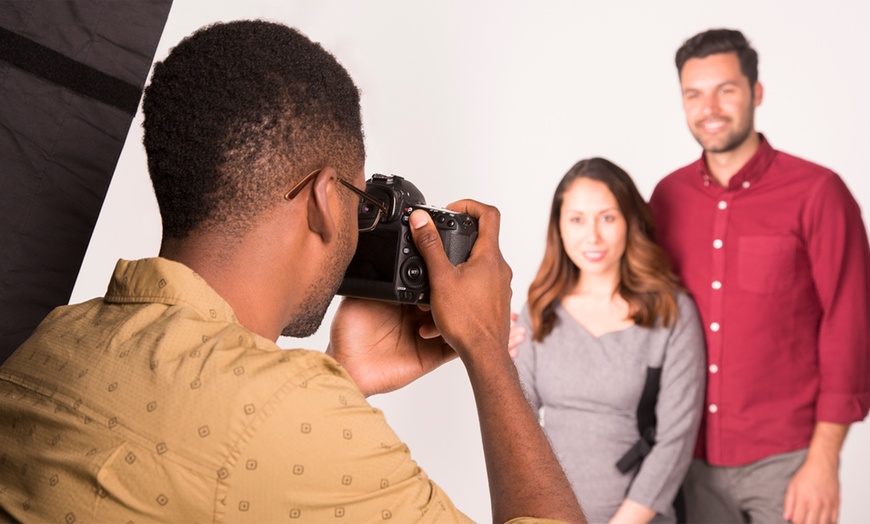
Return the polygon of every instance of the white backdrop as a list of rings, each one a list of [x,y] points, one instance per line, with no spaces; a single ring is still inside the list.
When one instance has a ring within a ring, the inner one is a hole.
[[[868,56],[870,52],[869,9],[862,1],[843,2],[735,0],[699,2],[695,0],[633,1],[465,2],[454,0],[432,2],[287,0],[175,0],[156,58],[160,61],[181,38],[207,23],[244,18],[263,18],[293,25],[335,54],[361,87],[368,156],[366,172],[396,173],[414,182],[434,206],[469,196],[502,209],[501,245],[514,271],[514,309],[519,309],[542,256],[549,201],[559,179],[577,159],[603,155],[628,170],[647,199],[658,179],[701,154],[684,122],[673,55],[684,39],[710,27],[739,28],[760,52],[760,80],[766,88],[764,103],[757,112],[757,125],[775,147],[825,165],[840,173],[867,214],[870,209],[870,186],[864,170],[870,137]],[[414,458],[471,518],[484,523],[491,518],[483,458],[472,394],[461,363],[455,361],[400,391],[371,398],[410,447]],[[76,302],[103,295],[115,261],[156,255],[160,240],[160,219],[148,177],[141,139],[141,112],[131,129],[71,300]],[[852,427],[842,458],[842,522],[870,522],[866,488],[870,483],[870,430],[865,422]],[[279,339],[281,347],[325,348],[332,308],[319,332],[307,340]]]

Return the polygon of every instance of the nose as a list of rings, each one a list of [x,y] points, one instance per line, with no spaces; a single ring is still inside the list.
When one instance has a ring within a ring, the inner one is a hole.
[[[598,225],[597,220],[592,220],[587,227],[584,237],[588,243],[595,244],[599,242],[600,238],[600,234]]]
[[[704,115],[714,115],[719,113],[719,103],[717,94],[715,92],[704,96],[702,102],[702,110]]]

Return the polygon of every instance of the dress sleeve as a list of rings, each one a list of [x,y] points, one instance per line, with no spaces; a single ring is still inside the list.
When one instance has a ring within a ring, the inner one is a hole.
[[[688,296],[682,294],[678,296],[679,308],[679,320],[672,326],[665,351],[660,388],[656,406],[657,425],[656,442],[651,451],[644,460],[628,494],[628,498],[663,514],[668,512],[691,462],[701,418],[705,386],[705,350],[703,334],[695,305]]]
[[[321,373],[306,380],[286,384],[246,427],[218,484],[218,502],[223,505],[224,521],[234,522],[329,521],[365,522],[387,520],[395,522],[471,522],[452,503],[445,494],[411,459],[410,452],[388,425],[382,412],[368,404],[360,391],[343,372]]]
[[[527,304],[523,309],[517,321],[517,325],[524,327],[526,330],[526,338],[517,347],[519,353],[515,360],[516,365],[521,383],[526,396],[530,404],[536,412],[541,406],[541,401],[537,392],[536,375],[536,344],[532,339],[532,330],[530,316]]]
[[[870,408],[870,292],[870,251],[860,208],[841,179],[832,173],[811,193],[802,221],[815,286],[823,310],[819,328],[818,355],[820,374],[819,396],[816,405],[816,420],[844,424],[864,420]]]

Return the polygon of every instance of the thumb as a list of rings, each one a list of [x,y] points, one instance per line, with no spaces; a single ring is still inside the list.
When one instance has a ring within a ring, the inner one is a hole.
[[[794,492],[794,486],[790,483],[787,489],[786,495],[784,500],[783,509],[783,519],[787,521],[791,521],[794,516],[796,500],[796,496]]]
[[[429,270],[430,282],[433,275],[437,275],[444,271],[446,266],[453,267],[447,256],[438,231],[430,216],[426,211],[420,210],[414,210],[411,214],[409,220],[414,241],[418,251],[424,260]]]

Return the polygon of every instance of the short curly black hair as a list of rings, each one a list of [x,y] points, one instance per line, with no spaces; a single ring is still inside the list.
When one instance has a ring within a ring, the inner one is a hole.
[[[143,99],[144,143],[151,177],[162,218],[164,237],[183,238],[198,228],[234,235],[245,232],[259,213],[281,202],[281,195],[309,172],[330,164],[344,180],[352,180],[363,168],[365,156],[359,91],[347,71],[330,53],[296,30],[284,25],[260,20],[244,20],[205,26],[180,42],[163,62],[157,63]]]
[[[713,54],[733,52],[737,55],[743,75],[748,78],[750,86],[754,87],[758,77],[758,55],[756,50],[751,47],[749,42],[740,31],[731,29],[710,29],[694,36],[685,41],[675,54],[675,61],[678,72],[680,75],[685,62],[692,58],[704,58]]]

